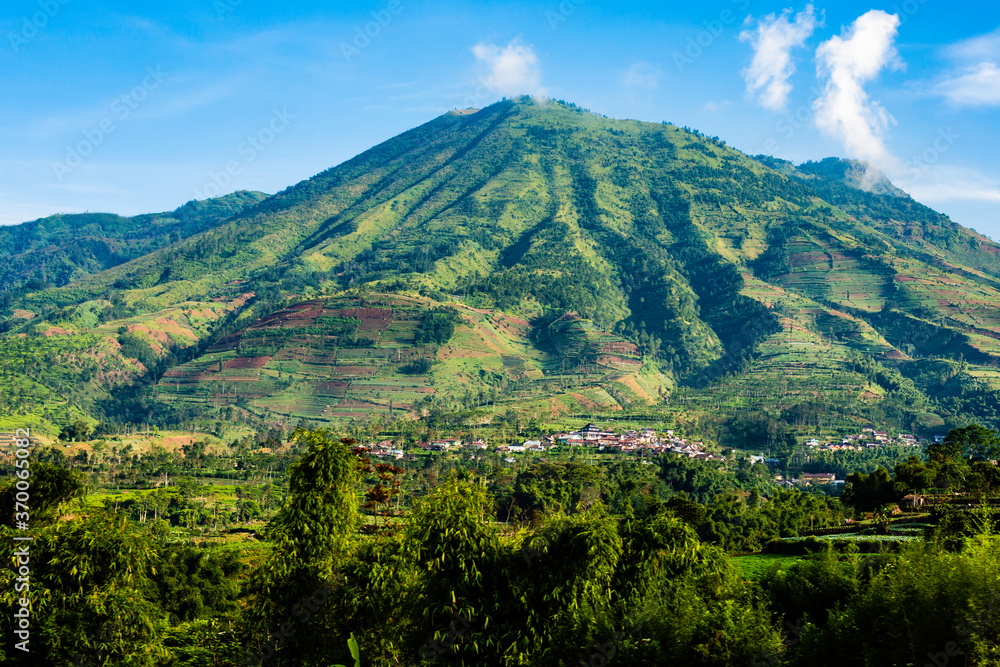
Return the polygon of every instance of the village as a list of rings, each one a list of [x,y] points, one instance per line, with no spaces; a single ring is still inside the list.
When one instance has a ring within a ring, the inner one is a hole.
[[[707,450],[703,441],[690,441],[675,434],[674,430],[659,432],[650,427],[617,433],[606,430],[591,422],[577,431],[558,432],[543,436],[538,439],[527,439],[519,444],[502,444],[491,446],[482,436],[471,440],[455,437],[434,439],[417,444],[421,450],[436,452],[454,451],[459,449],[476,450],[490,450],[500,453],[543,453],[558,446],[585,446],[608,452],[641,452],[655,454],[672,453],[695,459],[725,461],[725,457]],[[893,436],[870,425],[864,427],[860,433],[825,442],[812,437],[803,443],[805,447],[831,451],[859,451],[870,448],[900,446],[917,447],[927,444],[928,440],[904,433]],[[367,446],[375,455],[403,458],[404,452],[389,440]],[[777,460],[754,455],[755,462],[770,463]],[[935,436],[935,442],[943,442],[943,436]]]
[[[492,445],[480,436],[473,439],[455,437],[437,438],[418,444],[418,448],[426,452],[491,451],[504,455],[507,462],[512,463],[517,460],[510,455],[521,453],[533,453],[542,454],[554,448],[563,446],[592,448],[605,453],[666,454],[670,453],[697,460],[710,461],[726,461],[726,457],[709,449],[703,441],[692,441],[675,434],[674,430],[658,431],[649,427],[636,430],[628,430],[617,433],[604,429],[592,422],[577,431],[558,432],[523,441],[519,444],[504,444]],[[919,447],[927,444],[929,440],[906,433],[893,435],[868,424],[857,433],[822,442],[814,437],[800,443],[811,451],[860,451],[883,447]],[[778,474],[774,478],[787,487],[821,484],[843,484],[845,480],[838,480],[832,472],[800,473],[795,480]],[[412,458],[390,440],[366,445],[377,458]],[[768,457],[762,454],[749,456],[750,463],[764,465],[773,470],[781,465],[779,459]],[[934,442],[942,442],[945,436],[934,436]]]
[[[859,451],[872,448],[896,446],[916,447],[927,444],[928,440],[924,438],[918,438],[912,434],[902,433],[892,437],[887,431],[878,430],[874,425],[867,425],[862,429],[861,433],[844,436],[838,440],[821,443],[817,438],[808,439],[805,443],[807,447],[830,451]],[[943,442],[945,436],[934,436],[934,441],[938,443]]]
[[[568,432],[559,432],[543,436],[539,439],[528,439],[518,444],[502,444],[491,447],[487,441],[480,437],[467,442],[461,438],[440,438],[421,443],[417,446],[425,451],[442,452],[461,449],[480,450],[490,450],[503,454],[532,452],[543,453],[558,446],[582,446],[593,447],[603,451],[638,452],[657,454],[670,452],[697,459],[724,461],[724,457],[705,451],[705,444],[700,441],[691,442],[675,435],[673,430],[668,430],[662,435],[652,428],[614,433],[591,423],[578,431]],[[403,458],[404,452],[396,447],[390,440],[366,446],[377,456]]]

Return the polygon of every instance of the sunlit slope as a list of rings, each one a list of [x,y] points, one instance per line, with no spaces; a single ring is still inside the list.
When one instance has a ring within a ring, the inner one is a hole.
[[[1000,352],[1000,247],[909,198],[882,178],[861,178],[866,166],[838,159],[800,165],[741,154],[717,139],[671,125],[607,119],[565,103],[521,99],[443,115],[240,212],[217,226],[62,288],[22,289],[5,302],[6,336],[58,338],[68,344],[126,326],[164,362],[143,382],[156,384],[156,400],[187,416],[236,408],[270,414],[359,417],[399,411],[412,415],[435,406],[480,406],[508,400],[540,410],[613,410],[656,402],[682,384],[701,391],[736,382],[770,387],[758,397],[764,406],[823,391],[851,400],[878,400],[892,382],[871,379],[882,362],[917,382],[918,401],[933,401],[940,387],[922,376],[917,362],[964,363],[963,372],[990,382]],[[218,347],[224,340],[255,335],[264,321],[297,305],[332,299],[374,299],[390,302],[395,330],[371,347],[336,347],[335,361],[292,349],[248,356]],[[453,338],[431,349],[406,338],[408,327],[439,306],[462,314]],[[217,303],[228,315],[161,342],[154,323]],[[74,400],[81,411],[106,412],[100,390],[95,384]],[[434,362],[433,370],[404,378],[405,351]],[[378,368],[372,378],[351,377],[351,391],[340,395],[347,366]],[[232,387],[253,386],[245,397]]]

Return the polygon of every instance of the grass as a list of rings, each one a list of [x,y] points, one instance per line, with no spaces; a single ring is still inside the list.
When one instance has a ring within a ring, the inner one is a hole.
[[[738,556],[732,558],[740,568],[745,578],[751,580],[758,580],[768,571],[776,565],[780,568],[793,563],[801,559],[803,557],[777,554],[754,554],[750,555]]]

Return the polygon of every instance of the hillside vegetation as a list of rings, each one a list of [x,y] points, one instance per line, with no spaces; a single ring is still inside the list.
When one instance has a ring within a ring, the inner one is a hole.
[[[517,409],[537,416],[653,410],[730,419],[805,409],[800,425],[819,428],[818,412],[830,423],[879,419],[907,429],[938,429],[973,418],[997,425],[1000,345],[1000,246],[914,201],[864,164],[834,159],[798,166],[766,156],[749,157],[695,131],[671,125],[607,119],[567,103],[521,99],[443,115],[291,188],[236,212],[234,202],[192,203],[187,207],[234,210],[234,217],[184,226],[182,209],[172,215],[186,231],[143,225],[147,253],[124,262],[60,259],[74,267],[50,285],[28,283],[3,295],[4,413],[51,420],[82,414],[94,420],[204,424],[235,417],[266,420],[371,418],[434,411]],[[37,256],[29,244],[3,251],[11,258]]]

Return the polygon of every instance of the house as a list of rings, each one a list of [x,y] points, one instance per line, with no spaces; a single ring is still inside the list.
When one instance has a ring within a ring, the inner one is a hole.
[[[812,438],[808,440],[807,439],[806,446],[813,447],[819,446],[819,440],[815,438]]]
[[[478,438],[472,442],[470,446],[475,449],[479,449],[484,450],[488,448],[487,442],[482,438]]]
[[[613,433],[605,431],[593,423],[589,423],[577,433],[587,441],[594,441],[605,438],[614,437]]]
[[[832,483],[836,481],[834,473],[803,473],[803,481],[809,484],[817,483],[816,484]]]
[[[913,494],[908,494],[901,499],[899,506],[903,509],[917,509],[924,506],[926,499],[924,496]]]

